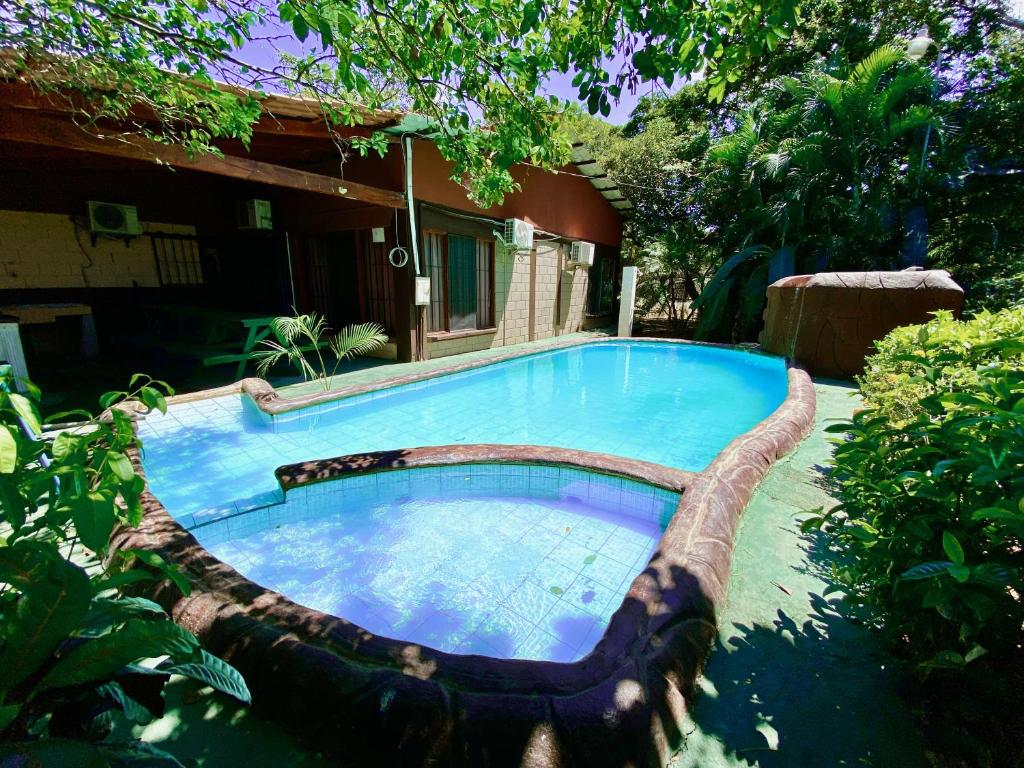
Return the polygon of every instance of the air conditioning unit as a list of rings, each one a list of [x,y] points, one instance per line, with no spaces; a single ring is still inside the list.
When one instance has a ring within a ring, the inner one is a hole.
[[[273,222],[270,202],[265,200],[253,199],[239,202],[236,212],[237,225],[239,229],[250,230],[273,230]]]
[[[573,241],[570,247],[569,264],[576,266],[591,267],[594,262],[595,246],[593,243],[582,241]]]
[[[139,222],[137,208],[133,206],[94,201],[88,201],[89,222],[91,231],[96,234],[123,236],[137,236],[143,232]]]
[[[504,232],[502,238],[502,243],[504,247],[510,250],[523,250],[527,251],[532,250],[533,246],[534,232],[534,226],[520,219],[505,219]]]

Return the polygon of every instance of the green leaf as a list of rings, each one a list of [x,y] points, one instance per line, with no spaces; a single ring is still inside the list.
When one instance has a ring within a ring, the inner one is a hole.
[[[949,568],[949,572],[957,582],[964,583],[970,579],[971,574],[971,570],[968,566],[962,565],[953,565]]]
[[[42,431],[38,412],[33,402],[23,395],[15,393],[9,393],[10,401],[15,410],[37,437]]]
[[[918,580],[932,578],[947,573],[954,563],[946,561],[938,561],[934,562],[928,562],[917,565],[905,571],[901,574],[900,578],[906,580]]]
[[[979,658],[988,652],[985,648],[977,644],[976,643],[964,657],[965,663],[969,663]]]
[[[943,549],[949,558],[957,565],[963,565],[965,557],[964,551],[957,537],[951,531],[944,531],[942,538]]]
[[[155,618],[166,619],[168,615],[159,604],[142,597],[94,597],[87,614],[80,626],[79,632],[80,636],[98,636],[104,634],[113,628],[134,619],[151,619]]]
[[[116,451],[107,451],[107,460],[114,474],[123,482],[129,482],[136,476],[131,461],[123,453]]]
[[[0,476],[0,510],[2,514],[0,518],[6,521],[14,531],[18,531],[25,524],[26,516],[30,506],[12,477]]]
[[[152,722],[155,716],[153,712],[137,701],[128,696],[120,684],[115,681],[111,681],[100,686],[95,690],[98,694],[116,704],[118,707],[131,722],[142,725]]]
[[[9,474],[14,472],[18,466],[18,441],[13,432],[12,428],[7,425],[0,425],[0,473]]]
[[[85,445],[87,439],[82,435],[67,431],[58,434],[53,440],[52,449],[53,458],[59,462],[67,462],[75,452]]]
[[[129,664],[145,659],[168,655],[174,658],[191,658],[199,649],[198,641],[193,635],[170,620],[158,621],[135,621],[113,632],[88,641],[72,650],[57,663],[44,677],[37,686],[37,691],[70,686],[109,678]]]
[[[962,669],[966,662],[962,655],[953,651],[947,650],[937,652],[930,660],[923,663],[922,667],[929,668]]]
[[[16,703],[14,704],[4,705],[0,705],[0,734],[14,721],[21,709],[21,705]]]
[[[86,496],[71,499],[71,515],[77,533],[86,547],[94,552],[104,552],[107,546],[116,521],[116,515],[113,496],[109,492],[93,491]]]
[[[0,666],[0,696],[21,682],[39,668],[76,628],[87,612],[91,595],[88,577],[84,570],[64,560],[54,546],[31,541],[20,541],[9,547],[0,547],[0,581],[10,584],[22,594],[15,601],[14,611],[5,613],[3,662]]]
[[[200,661],[160,666],[161,671],[171,674],[181,675],[204,683],[245,703],[251,703],[251,695],[242,676],[234,667],[217,657],[203,650],[200,654]]]

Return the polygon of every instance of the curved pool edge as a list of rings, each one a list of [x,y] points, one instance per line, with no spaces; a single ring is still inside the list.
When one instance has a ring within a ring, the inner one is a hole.
[[[400,470],[434,466],[448,466],[477,463],[534,464],[564,466],[621,477],[668,490],[681,492],[692,483],[696,473],[638,460],[594,452],[545,446],[502,444],[457,444],[441,446],[431,446],[362,453],[285,465],[274,471],[283,492],[304,485],[328,481],[354,474]]]
[[[348,622],[296,604],[248,580],[210,554],[146,490],[140,528],[117,531],[111,550],[150,549],[181,565],[194,585],[187,598],[166,581],[153,592],[179,623],[195,632],[208,649],[234,663],[245,675],[258,709],[288,726],[305,741],[349,764],[381,762],[460,764],[515,764],[527,754],[535,765],[661,764],[682,738],[678,728],[704,658],[715,636],[717,610],[725,596],[736,529],[743,509],[771,464],[798,444],[814,425],[814,387],[805,371],[789,367],[787,398],[768,418],[731,442],[703,472],[688,474],[682,499],[647,568],[637,576],[600,642],[587,657],[570,664],[451,655],[406,642],[375,636]],[[453,446],[435,450],[434,461],[478,461],[492,449],[544,451],[534,446]],[[296,465],[282,478],[288,482],[330,471],[367,460],[365,455]],[[430,372],[423,379],[525,355],[521,353]],[[357,388],[366,391],[408,382],[384,382]],[[560,346],[605,342],[597,338]],[[583,467],[607,473],[607,465]],[[141,472],[138,454],[131,457]]]

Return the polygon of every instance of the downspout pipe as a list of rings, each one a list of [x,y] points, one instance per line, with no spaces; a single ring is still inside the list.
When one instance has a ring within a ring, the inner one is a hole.
[[[421,275],[418,245],[418,234],[413,193],[413,150],[412,135],[405,133],[402,138],[403,144],[403,153],[405,168],[405,189],[410,230],[411,244],[414,266],[414,273],[417,277]]]

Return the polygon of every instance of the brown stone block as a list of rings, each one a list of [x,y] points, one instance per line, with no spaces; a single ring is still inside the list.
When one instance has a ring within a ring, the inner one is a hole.
[[[826,273],[785,278],[768,287],[764,329],[759,340],[766,351],[786,356],[812,374],[837,378],[850,378],[864,371],[864,358],[873,351],[874,343],[896,327],[926,322],[935,310],[959,311],[963,303],[963,290],[942,270],[927,271]]]

